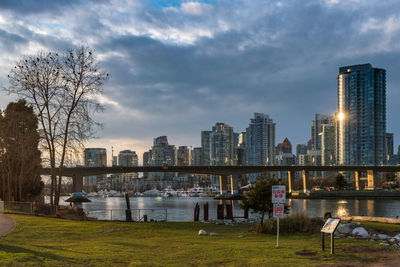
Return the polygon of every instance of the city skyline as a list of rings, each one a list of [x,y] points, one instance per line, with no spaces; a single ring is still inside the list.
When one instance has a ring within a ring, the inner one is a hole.
[[[253,112],[267,113],[276,123],[276,141],[280,142],[287,136],[294,146],[305,143],[309,140],[311,122],[316,114],[333,115],[337,107],[337,71],[340,66],[368,63],[387,70],[387,132],[393,132],[395,149],[399,143],[400,124],[396,120],[396,114],[400,111],[396,104],[399,94],[399,49],[397,43],[400,3],[390,2],[378,6],[376,1],[345,1],[310,1],[307,5],[287,2],[197,1],[168,1],[161,5],[159,1],[113,2],[104,1],[99,3],[75,1],[71,3],[44,1],[38,6],[29,1],[18,4],[5,1],[0,4],[0,84],[7,87],[7,73],[18,58],[25,54],[34,54],[41,50],[63,50],[83,43],[95,48],[103,67],[113,75],[105,87],[105,94],[102,100],[107,110],[96,118],[104,124],[104,130],[97,133],[100,138],[87,143],[87,147],[105,147],[110,152],[112,145],[116,151],[128,149],[135,150],[140,155],[149,148],[154,137],[168,135],[170,143],[178,147],[184,145],[200,146],[200,132],[209,128],[217,122],[222,122],[232,126],[236,132],[244,131]],[[13,99],[1,93],[0,107],[5,108],[6,104]]]

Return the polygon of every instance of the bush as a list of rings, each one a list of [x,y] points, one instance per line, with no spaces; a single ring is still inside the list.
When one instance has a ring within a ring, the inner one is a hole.
[[[280,233],[319,233],[324,223],[322,219],[317,217],[311,218],[303,214],[297,214],[295,215],[291,215],[284,218],[280,220]],[[277,230],[277,224],[275,219],[270,219],[262,226],[259,224],[254,224],[251,229],[256,232],[262,233],[266,233],[275,234]]]

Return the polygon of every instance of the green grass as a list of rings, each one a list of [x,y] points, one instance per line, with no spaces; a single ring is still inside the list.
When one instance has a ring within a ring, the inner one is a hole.
[[[215,266],[268,265],[296,266],[330,264],[354,262],[368,263],[378,260],[374,253],[392,253],[398,257],[398,252],[390,248],[379,246],[379,242],[347,239],[335,239],[336,255],[330,256],[329,251],[321,252],[320,235],[298,234],[282,235],[280,241],[281,248],[276,248],[276,236],[248,232],[250,225],[231,226],[197,223],[139,223],[75,221],[19,215],[11,215],[17,222],[17,228],[6,237],[0,238],[0,266],[83,266],[174,265],[182,266],[193,265]],[[197,236],[198,229],[204,229],[208,232],[216,232],[220,236]]]

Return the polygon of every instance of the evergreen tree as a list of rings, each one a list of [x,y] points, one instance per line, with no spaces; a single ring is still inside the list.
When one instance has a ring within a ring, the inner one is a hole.
[[[38,131],[38,121],[32,108],[27,106],[26,101],[20,99],[17,103],[13,102],[9,103],[6,109],[0,115],[0,182],[1,188],[0,193],[0,197],[5,200],[12,201],[28,201],[33,199],[40,194],[43,187],[40,176],[41,160],[41,155],[38,146],[40,137]]]

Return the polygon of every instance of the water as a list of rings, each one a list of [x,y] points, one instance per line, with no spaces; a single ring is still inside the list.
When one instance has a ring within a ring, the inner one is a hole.
[[[386,200],[380,199],[376,200],[338,199],[289,199],[288,203],[291,207],[291,214],[303,213],[309,216],[314,216],[323,217],[326,212],[331,212],[333,216],[362,216],[385,217],[393,217],[400,216],[400,200]],[[133,220],[137,220],[146,214],[149,219],[175,221],[193,221],[194,208],[197,202],[200,206],[200,220],[203,220],[203,204],[209,203],[209,220],[215,220],[217,216],[217,206],[220,201],[212,198],[195,198],[173,197],[169,198],[153,197],[131,197],[130,202]],[[108,198],[90,198],[92,202],[75,204],[82,207],[88,216],[104,220],[125,220],[125,211],[126,207],[125,198],[110,197]],[[233,210],[234,216],[243,216],[243,211],[240,207],[240,201],[233,201]],[[67,197],[63,197],[60,204],[67,205],[64,201]],[[249,213],[250,218],[257,218],[257,215]]]

